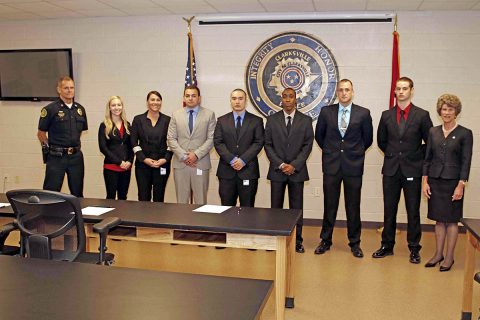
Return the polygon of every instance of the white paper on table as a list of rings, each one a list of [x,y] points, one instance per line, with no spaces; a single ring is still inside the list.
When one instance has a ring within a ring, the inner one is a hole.
[[[232,207],[230,206],[211,205],[204,205],[192,211],[194,211],[194,212],[213,213],[218,213],[216,214],[222,213]]]
[[[10,206],[10,203],[0,203],[0,208],[2,208]]]
[[[114,210],[116,208],[106,207],[95,207],[89,206],[82,209],[82,215],[97,216],[99,216],[110,211]]]

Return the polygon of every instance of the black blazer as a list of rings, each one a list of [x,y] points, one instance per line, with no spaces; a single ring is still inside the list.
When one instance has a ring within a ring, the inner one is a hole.
[[[423,175],[434,178],[468,180],[471,165],[473,142],[473,135],[471,130],[459,125],[445,139],[441,125],[430,129],[426,152],[425,161],[423,167]]]
[[[382,174],[388,176],[394,176],[399,168],[405,177],[421,177],[426,146],[422,142],[427,143],[429,130],[433,125],[428,112],[412,104],[405,126],[404,132],[402,136],[399,135],[399,130],[396,115],[397,107],[387,110],[382,113],[377,133],[377,141],[379,148],[384,152],[384,163],[382,169]]]
[[[273,181],[284,181],[301,182],[309,180],[308,170],[306,164],[307,159],[312,150],[314,136],[313,131],[311,118],[297,110],[293,119],[289,136],[287,132],[283,109],[267,118],[265,130],[265,150],[270,163],[267,178]],[[295,167],[295,173],[290,176],[285,175],[278,167],[283,163],[290,164]]]
[[[122,161],[127,161],[133,164],[133,159],[134,157],[131,144],[130,138],[130,134],[127,134],[126,129],[124,133],[123,138],[121,138],[118,130],[115,126],[109,136],[108,140],[105,135],[105,131],[106,127],[103,121],[100,125],[98,133],[98,139],[100,151],[105,155],[104,164],[113,164],[120,165]],[[131,131],[131,127],[129,123],[128,124],[129,131]]]
[[[347,176],[363,176],[364,168],[365,152],[373,144],[373,128],[371,115],[369,110],[363,107],[353,104],[351,108],[350,120],[345,134],[343,138],[340,133],[338,125],[338,116],[339,104],[322,107],[316,126],[315,139],[322,150],[322,169],[324,174],[335,175],[340,172]]]
[[[263,147],[264,141],[264,136],[263,119],[246,111],[240,131],[239,137],[237,137],[234,118],[231,111],[230,112],[218,118],[214,134],[214,146],[220,157],[219,164],[217,170],[218,178],[231,179],[237,176],[242,180],[257,179],[260,177],[258,160],[257,156]],[[230,161],[238,157],[247,164],[239,171],[234,170],[230,165]]]
[[[169,168],[172,155],[172,152],[168,150],[166,141],[167,137],[167,133],[170,121],[170,117],[162,113],[160,115],[155,126],[153,128],[151,121],[147,116],[148,112],[135,116],[132,123],[131,142],[133,148],[140,146],[141,150],[136,153],[136,166],[146,166],[143,162],[146,158],[150,158],[156,160],[164,158],[168,162],[163,166]]]

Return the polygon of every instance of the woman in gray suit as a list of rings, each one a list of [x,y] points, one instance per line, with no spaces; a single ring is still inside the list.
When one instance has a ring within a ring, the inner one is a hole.
[[[456,118],[461,111],[462,105],[460,100],[457,96],[450,94],[444,94],[437,99],[437,111],[444,124],[430,129],[423,171],[423,193],[428,199],[428,218],[436,221],[435,229],[436,243],[435,255],[424,266],[428,268],[435,266],[443,261],[440,267],[440,272],[449,271],[454,263],[454,251],[458,235],[458,223],[463,214],[463,204],[465,183],[467,182],[470,170],[472,154],[473,138],[472,131],[457,124]],[[446,255],[443,254],[446,239]]]

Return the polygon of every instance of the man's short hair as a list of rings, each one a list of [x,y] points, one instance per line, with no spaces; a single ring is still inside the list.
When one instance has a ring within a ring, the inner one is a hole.
[[[233,90],[232,91],[230,95],[231,96],[234,92],[239,91],[243,93],[246,99],[247,95],[246,93],[243,89],[239,88],[237,88]]]
[[[61,87],[62,83],[65,82],[70,81],[74,82],[74,80],[69,76],[63,76],[59,78],[57,82],[57,87]]]
[[[414,83],[413,80],[408,77],[400,77],[396,82],[396,84],[401,81],[406,82],[410,83],[409,84],[409,87],[412,88],[414,87]]]
[[[198,94],[198,96],[201,96],[200,91],[200,89],[195,85],[188,85],[190,86],[186,86],[184,89],[183,95],[185,95],[186,90],[196,90]]]
[[[343,83],[350,83],[350,84],[353,89],[353,84],[351,80],[344,78],[345,79],[341,79],[338,83],[338,84]]]

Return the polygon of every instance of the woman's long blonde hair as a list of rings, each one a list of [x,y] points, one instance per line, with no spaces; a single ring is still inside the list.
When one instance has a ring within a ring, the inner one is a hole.
[[[107,139],[109,139],[109,135],[111,132],[114,136],[115,134],[113,131],[114,126],[111,115],[110,108],[110,103],[115,99],[121,100],[120,101],[122,105],[122,111],[120,116],[122,120],[123,124],[124,127],[127,134],[131,134],[130,133],[128,126],[128,122],[126,118],[126,116],[125,107],[122,99],[118,96],[111,96],[107,102],[106,106],[104,123],[106,128],[105,131],[105,135]]]

